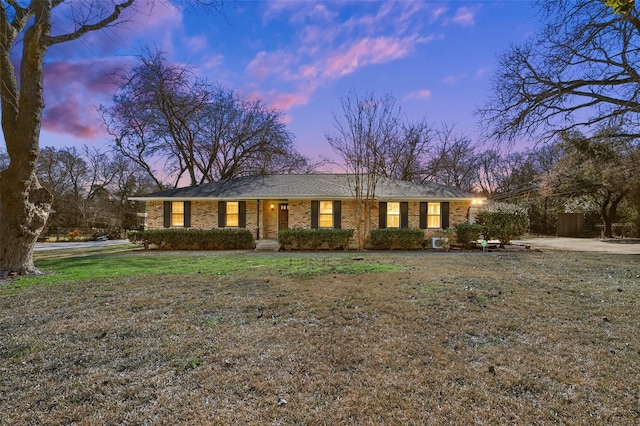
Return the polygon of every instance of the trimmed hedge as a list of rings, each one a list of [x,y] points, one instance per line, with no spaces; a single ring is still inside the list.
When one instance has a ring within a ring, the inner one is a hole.
[[[370,237],[370,242],[373,249],[403,249],[405,250],[422,248],[424,240],[425,231],[421,229],[411,228],[402,228],[398,229],[377,229],[371,230]]]
[[[251,249],[255,247],[253,236],[249,230],[243,229],[214,229],[210,230],[196,229],[163,229],[161,230],[133,231],[128,233],[127,238],[133,243],[139,243],[144,245],[146,250],[151,245],[163,250],[222,250]]]
[[[354,229],[310,229],[292,228],[279,231],[278,240],[281,246],[286,250],[296,249],[303,250],[305,249],[318,250],[324,245],[331,250],[341,249],[347,250],[350,239],[353,237]]]
[[[501,245],[509,244],[512,239],[520,236],[527,232],[530,224],[527,209],[517,205],[505,203],[496,203],[477,213],[476,221],[483,226],[484,239],[496,239],[500,241]]]
[[[456,239],[459,245],[466,249],[470,248],[473,242],[477,241],[482,233],[483,229],[482,225],[475,223],[469,223],[466,222],[458,224],[454,227],[456,235]]]

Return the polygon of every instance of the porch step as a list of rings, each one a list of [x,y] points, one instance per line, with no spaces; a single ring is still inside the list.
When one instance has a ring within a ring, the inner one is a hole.
[[[280,245],[278,241],[273,239],[261,239],[256,241],[256,246],[255,251],[279,251],[280,247]]]

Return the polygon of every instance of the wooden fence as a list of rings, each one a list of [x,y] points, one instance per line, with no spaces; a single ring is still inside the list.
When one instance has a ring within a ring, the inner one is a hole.
[[[579,236],[583,233],[584,219],[584,213],[558,213],[557,230],[557,236],[562,237],[574,237]]]

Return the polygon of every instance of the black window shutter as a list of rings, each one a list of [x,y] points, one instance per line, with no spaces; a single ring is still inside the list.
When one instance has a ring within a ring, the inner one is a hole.
[[[223,229],[226,225],[226,202],[222,201],[218,201],[218,227]]]
[[[441,221],[442,229],[446,229],[449,228],[449,202],[442,202],[441,205]]]
[[[420,202],[420,214],[419,223],[420,229],[427,229],[427,202]]]
[[[164,201],[164,227],[168,229],[171,225],[171,201]]]
[[[318,229],[319,225],[319,201],[317,200],[312,200],[311,203],[311,228],[314,229]]]
[[[184,227],[191,227],[191,201],[185,201],[184,204]]]
[[[341,201],[338,200],[333,202],[333,228],[337,229],[341,229]]]
[[[379,228],[382,229],[386,229],[386,225],[387,207],[387,203],[385,202],[379,202]]]
[[[238,204],[239,219],[239,223],[238,224],[239,228],[246,228],[246,201],[240,201]]]
[[[400,227],[403,228],[407,228],[409,227],[408,220],[408,202],[401,202],[400,205]]]

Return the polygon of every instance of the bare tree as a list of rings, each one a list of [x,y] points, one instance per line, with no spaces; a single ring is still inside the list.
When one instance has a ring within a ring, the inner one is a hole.
[[[281,112],[270,108],[260,99],[247,99],[236,92],[220,85],[213,85],[196,78],[192,68],[168,62],[163,52],[146,50],[139,58],[139,64],[126,73],[111,106],[100,106],[105,126],[115,141],[115,148],[125,156],[140,165],[161,189],[164,185],[162,176],[171,178],[174,187],[186,176],[190,185],[262,172],[272,173],[293,170],[299,165],[303,168],[310,163],[294,149],[292,136],[286,129]],[[159,171],[153,166],[159,163],[164,165]]]
[[[152,191],[153,186],[140,168],[130,160],[118,154],[112,155],[97,148],[90,148],[85,146],[81,149],[70,147],[58,149],[51,147],[42,148],[38,162],[38,176],[40,183],[54,196],[52,208],[56,213],[46,222],[50,228],[95,227],[106,227],[123,226],[123,214],[136,209],[130,207],[126,198],[137,193]]]
[[[479,157],[477,153],[478,145],[467,136],[455,133],[455,127],[444,125],[436,134],[436,138],[430,158],[424,171],[422,181],[432,181],[446,185],[466,190],[470,190],[474,189],[476,176],[479,165]]]
[[[640,18],[638,10],[632,1],[607,1],[619,14],[614,14],[603,0],[558,1],[554,0],[542,0],[537,3],[542,17],[547,22],[544,28],[527,42],[512,47],[501,56],[498,70],[493,83],[493,96],[479,111],[492,136],[512,141],[516,136],[541,131],[550,139],[554,135],[573,130],[586,132],[595,126],[615,127],[623,134],[638,136],[640,117],[640,52],[637,47],[640,43]]]
[[[563,134],[561,140],[562,156],[549,176],[547,183],[552,189],[555,194],[574,197],[584,196],[588,198],[599,206],[604,228],[604,234],[607,238],[612,236],[612,225],[616,218],[618,207],[622,201],[640,185],[638,175],[640,160],[640,147],[635,139],[627,137],[620,137],[617,129],[604,129],[592,137],[587,137],[577,132]]]
[[[382,175],[406,181],[421,182],[432,151],[432,145],[435,132],[432,127],[426,120],[416,122],[403,123],[400,127],[398,136],[395,142],[388,147],[388,151],[386,155],[382,160],[383,167],[380,171]]]
[[[363,96],[355,92],[350,92],[348,96],[341,99],[342,116],[334,115],[335,133],[325,135],[332,148],[341,158],[348,175],[356,206],[355,212],[356,230],[359,249],[363,249],[370,230],[371,212],[374,202],[378,180],[385,169],[385,164],[393,147],[398,140],[398,133],[400,112],[395,105],[395,99],[387,94],[378,99],[371,93]]]
[[[295,149],[292,136],[285,126],[282,112],[268,107],[261,99],[249,99],[230,89],[218,85],[213,88],[212,101],[205,116],[205,132],[198,149],[202,165],[203,182],[261,173],[303,172],[315,166]]]
[[[99,108],[108,132],[114,137],[116,149],[124,155],[139,164],[157,184],[160,190],[163,186],[161,175],[171,176],[175,186],[186,173],[191,185],[196,185],[200,181],[197,153],[198,139],[202,133],[202,125],[206,108],[211,102],[211,93],[207,84],[196,78],[192,68],[188,66],[169,63],[164,52],[145,49],[138,57],[138,64],[119,78],[123,81],[113,99],[112,106]],[[158,171],[154,170],[154,164],[164,162],[164,170]]]
[[[0,3],[0,80],[1,124],[10,161],[8,167],[0,172],[0,273],[13,272],[19,274],[37,273],[33,260],[33,247],[47,220],[53,196],[40,185],[36,172],[42,115],[44,107],[43,95],[44,57],[52,46],[78,39],[90,33],[113,25],[119,21],[124,10],[133,8],[136,0],[101,0],[78,2],[65,2],[57,0],[44,0],[25,2],[11,0]],[[55,32],[51,31],[54,20],[56,24]],[[16,67],[14,61],[17,57],[20,65]]]

